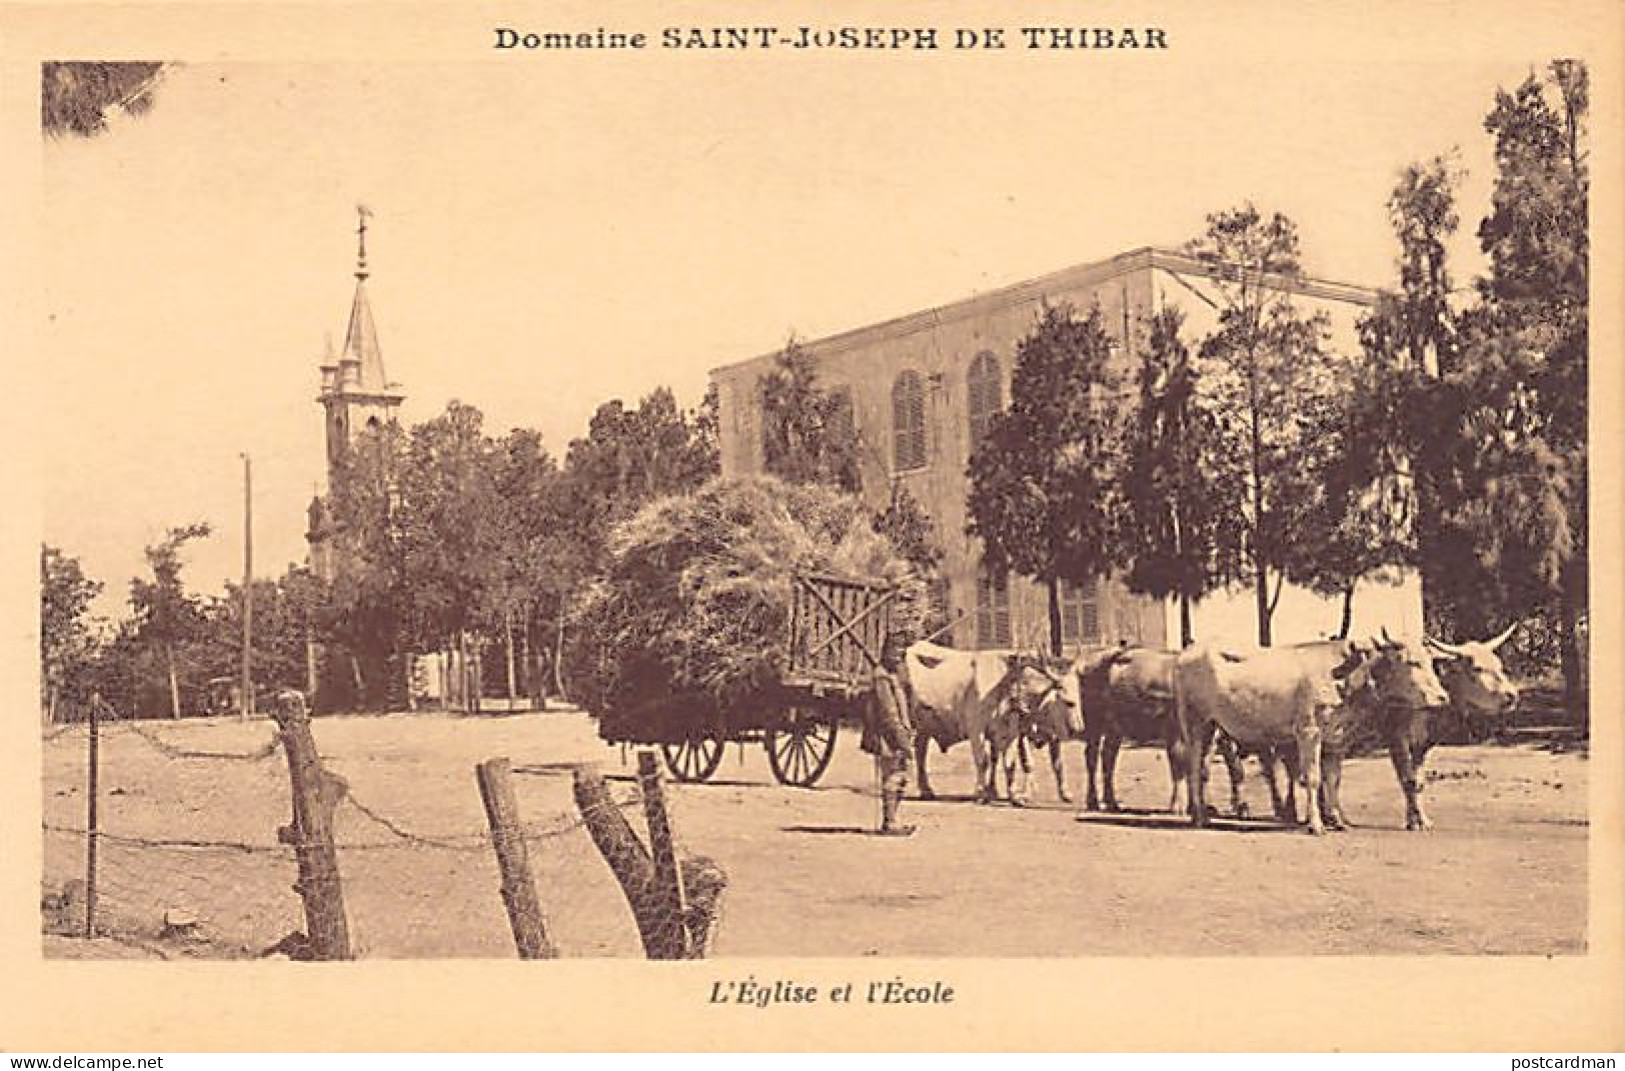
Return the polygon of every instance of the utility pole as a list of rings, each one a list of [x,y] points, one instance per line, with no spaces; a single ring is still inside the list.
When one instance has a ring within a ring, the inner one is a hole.
[[[241,647],[240,716],[245,719],[254,712],[254,695],[252,683],[252,625],[253,607],[251,459],[247,453],[243,453],[244,503],[244,561],[242,635]]]

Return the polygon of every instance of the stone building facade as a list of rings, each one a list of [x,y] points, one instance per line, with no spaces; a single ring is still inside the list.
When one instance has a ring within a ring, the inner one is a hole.
[[[820,388],[845,396],[860,441],[863,492],[876,507],[885,503],[894,481],[901,483],[931,516],[944,551],[945,600],[956,623],[946,639],[961,647],[1002,648],[1042,643],[1047,634],[1047,599],[1042,587],[983,569],[978,541],[966,534],[967,461],[991,413],[1006,404],[1017,343],[1034,328],[1045,304],[1069,303],[1082,315],[1095,308],[1116,340],[1125,372],[1155,310],[1171,303],[1186,312],[1186,339],[1198,340],[1214,328],[1220,303],[1211,265],[1174,251],[1143,247],[1106,260],[1083,264],[946,305],[801,344],[816,363]],[[1068,647],[1128,641],[1158,646],[1178,644],[1177,607],[1131,594],[1118,581],[1110,579],[1064,590],[1063,634]],[[721,462],[724,475],[748,474],[762,470],[761,379],[772,369],[776,354],[767,354],[711,371],[719,399]],[[1358,345],[1355,324],[1376,298],[1369,288],[1306,278],[1294,286],[1294,302],[1328,315],[1332,346],[1349,353]],[[1362,584],[1355,601],[1357,629],[1419,630],[1421,622],[1420,588],[1413,575]],[[1340,606],[1287,586],[1273,620],[1277,643],[1321,638],[1338,626]],[[1197,637],[1250,641],[1257,633],[1249,589],[1213,594],[1195,609]]]

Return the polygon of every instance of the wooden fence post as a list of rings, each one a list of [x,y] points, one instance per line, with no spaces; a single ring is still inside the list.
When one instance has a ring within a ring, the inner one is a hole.
[[[714,934],[727,878],[720,865],[703,856],[684,857],[676,868],[678,877],[663,887],[657,879],[655,863],[610,794],[603,776],[589,766],[579,765],[574,770],[574,797],[591,837],[619,883],[632,910],[648,959],[703,958]],[[669,889],[679,880],[692,896],[688,910],[672,914],[668,895],[661,892]],[[667,843],[671,843],[668,820]]]
[[[648,827],[653,870],[650,898],[663,927],[663,946],[673,954],[669,958],[686,958],[687,938],[684,923],[687,907],[682,878],[668,812],[659,759],[653,749],[640,749],[638,756],[638,779],[645,817]]]
[[[660,920],[649,908],[649,891],[653,884],[653,865],[648,853],[614,800],[602,775],[588,766],[578,765],[573,774],[573,795],[589,834],[619,883],[632,911],[646,955],[649,959],[676,958],[665,954],[660,938]]]
[[[278,830],[279,841],[294,845],[300,876],[294,888],[304,902],[309,946],[314,960],[340,960],[352,958],[340,877],[332,829],[333,812],[348,790],[345,781],[322,767],[310,728],[309,717],[302,695],[287,690],[280,695],[273,709],[288,762],[293,812],[292,824]]]
[[[509,918],[519,956],[523,959],[556,958],[556,952],[548,937],[545,921],[535,888],[511,779],[510,762],[507,757],[497,757],[476,765],[476,776],[491,831],[493,845],[501,875],[501,893]]]
[[[92,693],[89,708],[88,766],[87,777],[87,835],[86,856],[84,937],[92,939],[95,935],[97,896],[97,876],[99,833],[98,801],[99,797],[99,718],[102,701],[100,693]]]

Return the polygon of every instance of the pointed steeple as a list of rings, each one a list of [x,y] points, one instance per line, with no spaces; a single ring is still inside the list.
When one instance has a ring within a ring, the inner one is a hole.
[[[332,352],[331,340],[321,364],[321,391],[316,400],[324,407],[330,486],[334,471],[355,438],[369,427],[393,423],[404,395],[399,385],[388,381],[384,369],[381,350],[366,292],[368,273],[365,239],[370,211],[358,205],[359,223],[356,286],[342,348],[336,357]]]
[[[352,385],[363,391],[381,393],[388,391],[389,385],[386,377],[376,328],[366,294],[366,282],[368,275],[365,240],[370,210],[358,204],[358,253],[355,277],[357,281],[341,358],[341,362],[354,362]]]

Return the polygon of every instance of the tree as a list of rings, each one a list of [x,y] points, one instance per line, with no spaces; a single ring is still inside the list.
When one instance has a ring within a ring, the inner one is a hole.
[[[483,417],[478,409],[453,400],[443,414],[411,428],[401,469],[399,525],[402,568],[410,583],[405,590],[406,650],[458,649],[466,666],[470,665],[469,636],[479,623],[486,585],[493,579],[492,566],[500,554],[501,513],[491,460],[492,446],[483,432]],[[469,689],[464,697],[473,704],[477,689]]]
[[[1414,562],[1412,468],[1408,455],[1372,431],[1381,426],[1370,422],[1367,411],[1371,399],[1377,396],[1379,368],[1360,360],[1336,361],[1341,368],[1340,380],[1354,385],[1336,394],[1303,399],[1303,422],[1309,430],[1297,455],[1305,478],[1298,483],[1292,537],[1280,547],[1280,568],[1284,577],[1324,597],[1341,597],[1342,612],[1335,636],[1346,639],[1352,624],[1354,591],[1360,580],[1387,567]]]
[[[143,114],[152,106],[158,81],[165,64],[142,62],[48,62],[41,65],[41,127],[49,137],[70,136],[90,137],[107,130],[108,119],[120,111],[133,115]]]
[[[1181,645],[1193,643],[1191,604],[1239,572],[1239,564],[1220,555],[1227,547],[1217,531],[1224,518],[1240,516],[1239,488],[1210,475],[1218,443],[1214,420],[1199,404],[1199,381],[1193,358],[1181,336],[1184,316],[1178,308],[1168,305],[1152,315],[1137,374],[1138,401],[1123,440],[1125,448],[1113,481],[1121,508],[1113,539],[1128,589],[1160,599],[1177,598],[1180,610]]]
[[[90,606],[103,590],[103,583],[85,576],[80,562],[55,547],[42,544],[40,565],[41,621],[40,627],[42,700],[48,721],[55,721],[59,701],[64,698],[79,700],[86,694],[85,687],[92,664],[95,644],[86,618]]]
[[[527,693],[537,695],[537,655],[542,649],[539,630],[554,619],[565,595],[568,570],[560,567],[570,553],[561,534],[563,530],[553,511],[559,469],[543,445],[540,434],[530,429],[515,429],[495,445],[491,458],[497,505],[497,551],[485,562],[486,574],[482,582],[482,626],[489,630],[499,630],[504,638],[509,695],[516,694],[516,657],[523,666]],[[516,656],[514,638],[517,624],[522,653]]]
[[[1102,326],[1098,309],[1080,320],[1068,305],[1046,307],[1033,331],[1018,343],[1009,409],[993,415],[985,439],[969,461],[968,532],[982,540],[986,565],[996,570],[1012,569],[1047,586],[1051,653],[1061,653],[1060,583],[1084,583],[1110,570],[1110,476],[1115,463],[1113,451],[1116,378],[1111,370],[1112,342]]]
[[[257,687],[306,689],[307,685],[307,642],[313,638],[312,631],[319,598],[318,581],[308,568],[291,564],[280,578],[254,580],[253,621],[253,667]],[[199,669],[206,678],[236,677],[241,650],[243,591],[241,584],[227,582],[224,597],[216,598],[203,605],[204,639],[198,646]]]
[[[761,381],[763,458],[765,471],[789,482],[822,484],[855,493],[862,489],[857,439],[849,397],[821,390],[817,384],[815,360],[792,338],[775,360],[774,367]]]
[[[608,556],[608,539],[613,527],[657,496],[692,491],[719,472],[714,409],[704,406],[692,417],[680,410],[670,389],[660,386],[630,410],[618,399],[601,404],[591,419],[587,436],[571,442],[561,476],[553,485],[550,508],[560,538],[552,547],[562,596],[559,600],[555,634],[555,684],[562,692],[565,619],[570,603],[592,577],[601,573]]]
[[[1555,619],[1566,696],[1572,709],[1584,710],[1581,630],[1587,614],[1588,504],[1589,155],[1585,144],[1590,92],[1587,67],[1576,60],[1550,63],[1544,79],[1531,74],[1514,92],[1499,91],[1484,125],[1495,141],[1496,174],[1491,209],[1477,231],[1491,271],[1479,284],[1481,306],[1465,331],[1461,376],[1475,403],[1466,419],[1478,464],[1467,485],[1477,493],[1463,500],[1462,520],[1480,535],[1481,558],[1498,577],[1516,568],[1531,581],[1530,590],[1505,594],[1532,597],[1532,603]]]
[[[587,437],[571,442],[565,466],[569,490],[578,496],[575,503],[590,513],[593,521],[624,519],[656,495],[692,490],[718,473],[717,454],[693,420],[679,409],[670,388],[659,387],[644,398],[636,408],[629,409],[618,399],[602,404],[591,419]]]
[[[159,654],[167,676],[171,717],[180,718],[182,711],[180,651],[203,635],[203,616],[197,601],[185,591],[181,576],[182,566],[181,553],[188,542],[209,536],[212,528],[206,522],[169,529],[163,540],[146,548],[145,555],[153,574],[152,581],[136,578],[131,581],[131,603],[135,613],[136,637],[139,643]]]
[[[700,404],[688,415],[693,439],[691,454],[692,462],[696,470],[716,474],[720,472],[720,398],[717,383],[710,382]]]
[[[937,538],[934,522],[918,501],[900,481],[894,481],[887,506],[873,514],[872,525],[879,534],[885,536],[899,555],[912,565],[919,578],[925,583],[928,600],[921,626],[923,635],[932,635],[944,629],[950,622],[950,609],[946,601],[945,592],[939,588],[940,564],[944,555]]]
[[[329,659],[336,657],[348,663],[349,675],[327,673],[324,683],[330,693],[323,705],[384,705],[389,697],[389,659],[406,650],[405,637],[415,632],[414,623],[406,618],[413,608],[405,566],[400,483],[407,443],[406,435],[395,423],[389,422],[364,429],[339,459],[325,507],[330,578],[319,623],[321,632],[340,650],[329,652]]]
[[[1585,617],[1587,502],[1588,156],[1584,145],[1589,86],[1583,64],[1558,60],[1542,78],[1531,75],[1513,92],[1499,91],[1484,125],[1495,141],[1496,174],[1490,210],[1477,230],[1491,270],[1476,283],[1477,304],[1455,311],[1444,243],[1459,223],[1453,196],[1459,176],[1447,159],[1437,159],[1406,169],[1389,205],[1400,244],[1400,289],[1384,296],[1360,327],[1373,378],[1364,386],[1365,418],[1381,432],[1367,439],[1393,445],[1394,458],[1369,453],[1361,462],[1375,474],[1409,463],[1415,486],[1415,558],[1422,572],[1429,627],[1445,634],[1487,635],[1518,619],[1555,633],[1569,704],[1583,710],[1580,635]]]
[[[1268,647],[1271,641],[1271,623],[1294,533],[1314,504],[1313,485],[1304,457],[1326,408],[1317,401],[1330,397],[1343,387],[1324,349],[1325,316],[1301,314],[1291,296],[1302,275],[1298,232],[1295,223],[1277,213],[1266,218],[1251,203],[1208,216],[1206,235],[1191,244],[1192,253],[1211,266],[1221,299],[1217,328],[1201,345],[1204,404],[1214,416],[1219,440],[1217,480],[1245,489],[1242,513],[1218,531],[1224,554],[1242,560],[1254,588],[1259,643]]]
[[[918,501],[899,480],[893,483],[887,506],[874,514],[872,523],[876,531],[888,538],[901,556],[913,565],[922,577],[928,580],[935,575],[944,555],[937,541],[934,522]]]
[[[1459,318],[1452,301],[1453,288],[1445,247],[1459,224],[1454,195],[1462,174],[1450,157],[1440,156],[1405,168],[1388,202],[1389,217],[1399,244],[1398,290],[1383,292],[1358,326],[1363,360],[1356,366],[1341,464],[1342,493],[1363,490],[1363,497],[1351,497],[1352,525],[1345,525],[1343,551],[1356,569],[1388,564],[1410,564],[1420,568],[1427,617],[1437,622],[1441,575],[1459,567],[1460,533],[1453,533],[1450,503],[1461,498],[1460,468],[1469,462],[1460,431],[1467,397],[1459,380]]]

